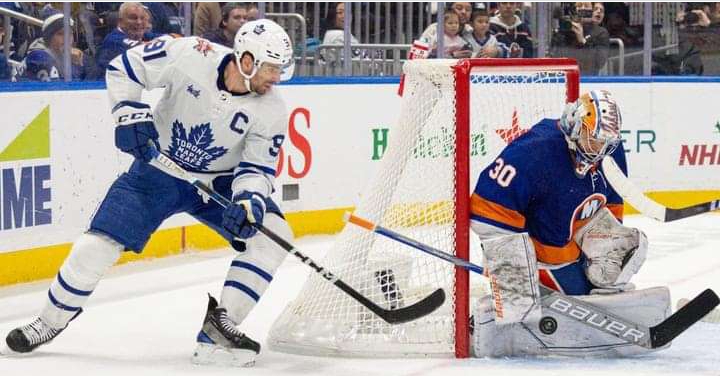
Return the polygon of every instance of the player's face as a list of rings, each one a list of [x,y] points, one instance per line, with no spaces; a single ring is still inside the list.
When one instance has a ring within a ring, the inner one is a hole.
[[[596,138],[591,136],[586,127],[582,127],[580,132],[580,136],[578,140],[578,147],[586,154],[591,156],[595,156],[601,154],[605,154],[607,151],[607,146],[609,142],[606,140]]]
[[[251,85],[256,93],[260,94],[264,94],[271,90],[272,86],[280,82],[282,68],[278,65],[267,63],[263,63],[251,80]]]

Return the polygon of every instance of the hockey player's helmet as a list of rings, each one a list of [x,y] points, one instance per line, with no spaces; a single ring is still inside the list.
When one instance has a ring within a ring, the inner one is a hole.
[[[604,157],[614,152],[621,142],[620,131],[622,127],[622,119],[619,107],[610,92],[603,90],[586,92],[576,101],[567,105],[559,122],[561,129],[565,135],[571,150],[575,151],[578,167],[577,171],[580,175],[584,176],[590,168],[596,164]]]
[[[240,73],[248,80],[254,76],[263,63],[270,63],[278,66],[282,68],[281,79],[283,81],[289,80],[292,76],[294,71],[294,65],[292,45],[290,38],[283,28],[276,23],[268,19],[261,19],[245,23],[238,31],[234,40],[234,52],[238,66],[240,68],[240,60],[246,52],[253,56],[254,64],[252,73],[248,75],[240,70]]]

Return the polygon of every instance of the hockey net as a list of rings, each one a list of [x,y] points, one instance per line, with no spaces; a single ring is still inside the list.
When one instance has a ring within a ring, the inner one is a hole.
[[[578,94],[578,71],[574,61],[567,59],[473,59],[469,60],[416,60],[405,63],[405,84],[399,121],[389,132],[389,143],[377,174],[363,195],[355,214],[442,250],[479,263],[479,253],[469,230],[469,197],[478,174],[493,160],[506,144],[543,118],[559,117],[567,100],[575,100]],[[317,275],[312,273],[295,300],[288,305],[272,327],[268,337],[268,344],[276,351],[311,355],[377,357],[468,356],[468,311],[473,291],[483,291],[483,277],[471,276],[446,262],[349,224],[338,237],[322,264],[364,295],[388,309],[412,304],[439,288],[443,288],[448,297],[444,305],[431,314],[409,323],[392,325],[386,323]]]

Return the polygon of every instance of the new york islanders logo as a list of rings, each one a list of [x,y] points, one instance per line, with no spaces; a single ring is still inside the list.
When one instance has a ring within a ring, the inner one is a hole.
[[[191,127],[188,135],[183,124],[177,120],[173,123],[171,144],[167,152],[171,158],[184,167],[194,171],[207,171],[211,162],[219,158],[227,153],[228,149],[220,146],[211,146],[215,140],[209,123],[199,124]]]

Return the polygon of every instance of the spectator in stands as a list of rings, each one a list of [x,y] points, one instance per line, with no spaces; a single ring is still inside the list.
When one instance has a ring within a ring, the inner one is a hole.
[[[712,22],[709,16],[710,12],[710,6],[706,3],[686,3],[684,11],[678,12],[676,20],[679,29],[678,36],[678,48],[681,61],[680,74],[700,75],[707,74],[718,74],[715,70],[708,72],[706,65],[709,61],[702,55],[707,55],[712,54],[711,42],[716,36],[712,35],[715,31],[715,27],[710,27]]]
[[[460,34],[460,19],[458,14],[453,11],[444,12],[444,36],[443,40],[444,56],[447,58],[454,58],[469,57],[472,52],[472,47]],[[431,48],[430,57],[437,57],[437,45],[433,45]]]
[[[221,3],[215,2],[199,2],[194,10],[193,27],[193,35],[200,36],[211,30],[216,29],[222,20],[222,14]]]
[[[4,51],[0,53],[0,80],[6,80],[10,79],[10,67],[6,57],[5,58]],[[5,34],[5,30],[3,22],[4,18],[0,18],[0,47],[4,40]]]
[[[8,80],[11,78],[10,75],[10,66],[4,54],[0,53],[0,80]]]
[[[105,72],[110,61],[127,50],[145,41],[148,41],[160,35],[147,32],[149,21],[149,14],[142,4],[133,2],[126,2],[121,5],[119,9],[119,19],[117,28],[107,35],[102,44],[98,49],[96,78],[104,78]]]
[[[16,61],[21,61],[25,57],[29,45],[39,36],[37,32],[37,27],[23,21],[11,18],[12,34],[6,36],[10,41],[10,51],[3,51],[7,59],[12,59]],[[43,19],[46,17],[40,17],[37,3],[23,2],[0,2],[0,8],[4,8],[36,18]],[[0,48],[4,48],[1,44]]]
[[[248,15],[247,20],[249,21],[253,21],[259,19],[259,10],[257,4],[253,3],[250,3],[247,5],[248,9]]]
[[[486,10],[477,10],[472,13],[470,25],[471,24],[473,28],[473,32],[468,40],[472,48],[472,57],[483,58],[508,57],[509,53],[509,49],[504,44],[497,42],[497,39],[489,32],[489,16]]]
[[[345,9],[345,5],[342,1],[334,4],[334,6],[330,6],[325,22],[325,31],[322,37],[322,44],[327,45],[344,45],[344,31]],[[351,33],[351,44],[359,44],[358,40]]]
[[[471,25],[469,25],[469,20],[472,8],[471,3],[467,2],[451,2],[445,12],[454,12],[459,16],[461,35],[464,39],[468,40],[472,37],[473,29]],[[424,30],[419,39],[424,44],[431,46],[437,46],[437,23],[432,23]],[[472,50],[461,50],[462,52],[458,51],[454,57],[459,58],[464,58],[468,57],[472,54]]]
[[[222,20],[219,26],[219,28],[209,31],[201,36],[215,43],[221,44],[232,49],[235,35],[241,26],[248,22],[248,9],[246,5],[241,3],[226,3],[222,9]]]
[[[322,45],[341,46],[345,44],[344,37],[345,4],[340,2],[330,6],[325,22],[326,31],[322,35]],[[320,51],[322,59],[328,64],[336,66],[342,66],[342,49],[325,49]],[[352,49],[352,55],[356,57],[360,56],[363,52],[358,49]],[[359,44],[359,41],[350,33],[351,44]]]
[[[605,28],[599,25],[604,18],[604,6],[600,3],[579,2],[574,5],[574,11],[572,15],[564,15],[559,21],[560,27],[553,32],[551,43],[552,55],[560,57],[569,57],[577,59],[582,75],[598,75],[600,71],[608,61],[609,45],[609,33]]]
[[[64,37],[63,22],[64,17],[63,14],[54,14],[43,21],[42,32],[43,36],[37,39],[30,45],[25,61],[26,70],[25,75],[28,79],[41,81],[45,82],[64,78],[64,51],[65,43],[71,44],[71,79],[84,79],[86,62],[83,52],[73,46],[73,32],[70,33],[70,40],[66,41]],[[75,25],[71,19],[71,26]]]
[[[496,38],[500,42],[509,47],[510,51],[510,57],[517,57],[530,58],[534,57],[533,40],[528,26],[515,13],[516,7],[515,3],[506,2],[504,3],[499,3],[498,15],[490,19],[490,31]]]
[[[179,10],[175,4],[171,2],[144,2],[143,5],[149,13],[149,18],[152,28],[147,31],[159,34],[182,34],[182,24],[179,15]]]

